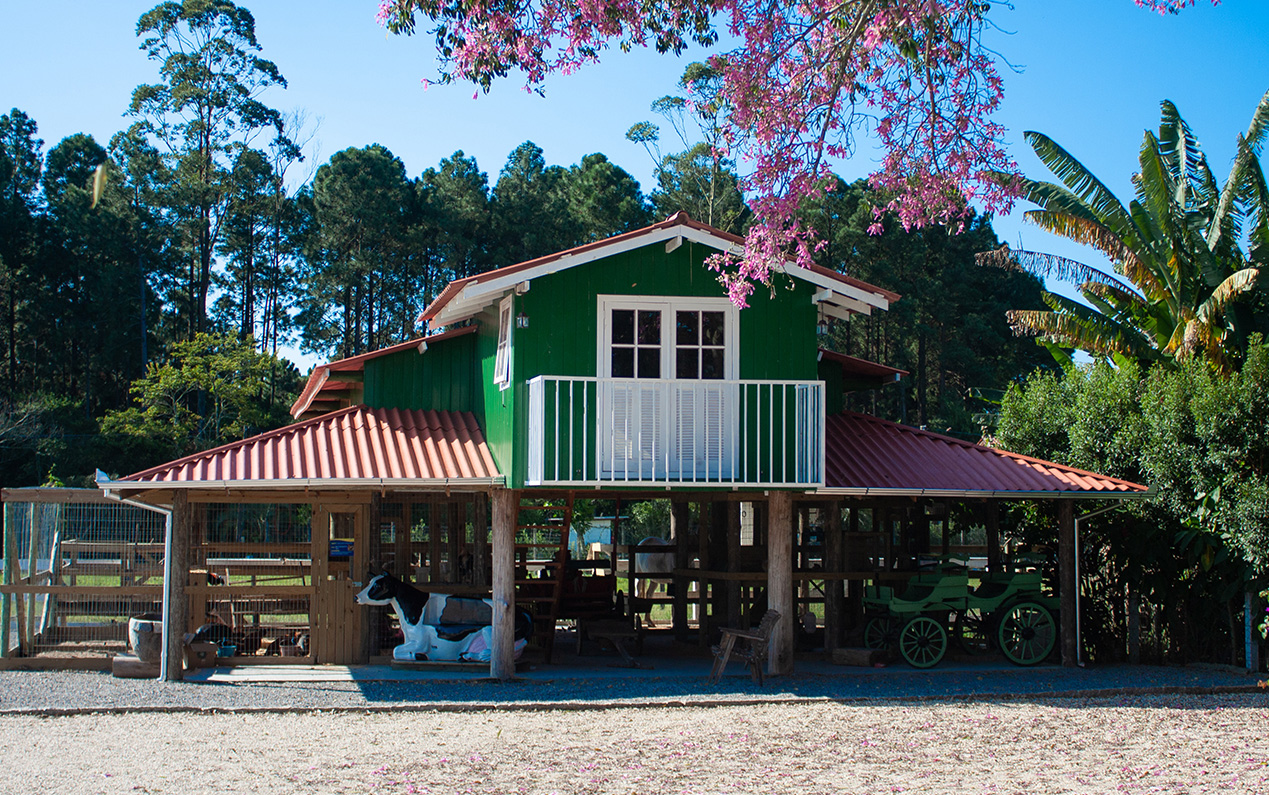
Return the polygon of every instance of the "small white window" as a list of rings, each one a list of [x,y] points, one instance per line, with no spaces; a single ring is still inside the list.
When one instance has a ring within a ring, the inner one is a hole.
[[[509,295],[501,301],[499,308],[499,326],[495,365],[493,377],[494,384],[500,384],[502,389],[510,387],[510,358],[512,339],[513,313],[513,295]]]

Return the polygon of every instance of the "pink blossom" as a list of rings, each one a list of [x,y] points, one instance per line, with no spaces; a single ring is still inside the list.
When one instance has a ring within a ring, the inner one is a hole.
[[[723,126],[717,148],[740,166],[755,218],[740,256],[720,255],[710,261],[732,300],[743,307],[758,283],[769,286],[788,261],[809,266],[819,243],[815,232],[797,220],[803,203],[820,195],[831,172],[828,160],[853,157],[858,134],[876,135],[886,153],[870,184],[885,198],[868,233],[879,234],[882,214],[890,212],[905,229],[942,225],[959,232],[974,206],[990,212],[1008,211],[1016,194],[1016,165],[1004,150],[1004,128],[993,119],[1004,93],[995,55],[980,42],[991,6],[978,0],[800,0],[794,4],[760,0],[446,0],[382,0],[377,17],[393,33],[412,34],[419,20],[426,20],[439,49],[442,81],[470,80],[486,92],[494,80],[516,70],[523,75],[527,89],[540,92],[547,74],[568,74],[599,59],[610,48],[655,47],[662,52],[681,52],[691,43],[713,46],[723,25],[740,44],[708,59],[723,77],[718,97]],[[1195,4],[1195,0],[1133,0],[1139,6],[1168,15]]]

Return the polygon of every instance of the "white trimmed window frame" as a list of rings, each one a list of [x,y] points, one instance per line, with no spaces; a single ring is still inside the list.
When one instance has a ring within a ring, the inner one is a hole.
[[[724,380],[737,380],[739,376],[739,311],[729,299],[705,297],[600,295],[597,302],[597,320],[600,331],[596,365],[596,372],[600,378],[611,378],[612,310],[657,310],[662,311],[661,380],[675,380],[675,311],[721,311],[725,314]]]
[[[511,356],[513,339],[514,317],[514,295],[509,293],[499,304],[498,316],[499,320],[496,353],[493,377],[493,383],[499,385],[500,390],[505,390],[511,386]]]

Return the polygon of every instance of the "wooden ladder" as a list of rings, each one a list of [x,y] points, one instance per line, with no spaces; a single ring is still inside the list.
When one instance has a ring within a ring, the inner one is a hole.
[[[569,491],[563,505],[546,505],[543,498],[522,496],[517,511],[515,554],[516,558],[516,605],[525,605],[533,616],[535,632],[547,663],[552,661],[556,625],[559,616],[565,577],[574,501],[574,494]],[[528,560],[539,560],[543,550],[551,557],[543,566],[542,577],[533,580],[527,577]],[[553,515],[560,518],[559,524],[544,521]],[[551,538],[552,534],[558,534],[558,538]],[[527,522],[525,514],[531,514]]]

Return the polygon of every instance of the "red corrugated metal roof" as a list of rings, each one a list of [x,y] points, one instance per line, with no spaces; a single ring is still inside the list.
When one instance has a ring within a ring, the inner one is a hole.
[[[198,484],[286,485],[278,481],[403,481],[407,480],[482,481],[500,477],[474,415],[468,412],[373,409],[358,405],[174,461],[129,476],[121,480],[169,485]]]
[[[908,371],[891,367],[860,358],[847,355],[828,350],[824,348],[819,348],[819,353],[821,358],[839,365],[844,375],[848,377],[871,378],[883,379],[887,381],[897,381],[899,376],[909,375]]]
[[[860,414],[845,412],[826,418],[826,491],[857,493],[959,494],[969,492],[995,495],[1049,493],[1053,495],[1123,497],[1148,493],[1146,486],[912,428]]]

